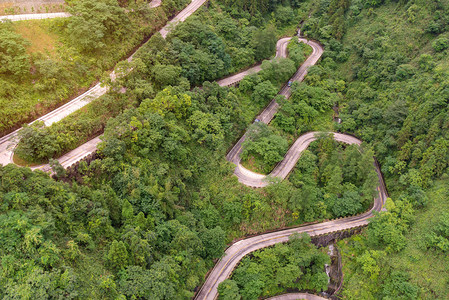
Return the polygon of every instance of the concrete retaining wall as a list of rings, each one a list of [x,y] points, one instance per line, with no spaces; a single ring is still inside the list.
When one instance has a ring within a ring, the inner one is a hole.
[[[82,175],[79,171],[79,167],[81,162],[85,162],[88,166],[94,160],[98,159],[99,157],[97,150],[82,159],[79,161],[66,168],[66,173],[64,177],[63,178],[59,178],[54,174],[52,175],[53,179],[58,180],[60,180],[66,182],[71,182],[74,180],[80,183],[82,182]]]

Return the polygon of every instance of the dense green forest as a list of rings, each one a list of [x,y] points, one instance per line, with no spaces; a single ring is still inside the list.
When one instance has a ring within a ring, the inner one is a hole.
[[[343,297],[347,299],[446,299],[448,283],[449,212],[447,163],[449,159],[449,66],[447,62],[449,43],[449,2],[445,0],[375,1],[346,0],[268,1],[208,1],[208,6],[179,26],[164,40],[156,33],[141,50],[133,64],[121,63],[124,75],[112,84],[112,92],[99,100],[107,106],[102,110],[94,103],[78,115],[47,129],[30,127],[23,131],[37,144],[22,144],[25,158],[38,161],[53,157],[104,129],[104,141],[99,147],[100,158],[89,164],[82,162],[75,177],[68,177],[64,170],[55,167],[57,181],[42,172],[10,165],[0,168],[0,294],[2,298],[42,299],[46,298],[165,299],[189,299],[232,239],[279,228],[355,214],[365,211],[371,205],[376,183],[372,162],[373,153],[379,159],[390,195],[385,211],[376,216],[362,234],[339,242],[344,268]],[[273,55],[276,40],[296,27],[303,20],[302,33],[321,42],[325,49],[321,62],[310,69],[303,84],[294,84],[291,99],[279,99],[281,107],[270,126],[259,125],[246,149],[246,163],[255,170],[269,172],[299,135],[310,130],[332,130],[355,134],[365,142],[361,148],[339,144],[324,135],[306,150],[289,178],[262,189],[251,189],[239,183],[233,173],[234,166],[225,160],[226,152],[304,59],[311,50],[291,42],[289,59],[266,63],[261,74],[246,77],[237,88],[224,88],[209,82]],[[223,297],[253,299],[290,288],[324,290],[323,265],[328,259],[304,237],[253,254],[243,260],[231,278],[219,287]],[[20,84],[15,74],[3,73],[0,80]],[[3,34],[10,34],[9,24],[0,24]],[[338,113],[342,123],[332,122],[332,115]],[[18,61],[29,63],[26,55]]]
[[[437,299],[446,299],[449,280],[447,273],[448,263],[446,246],[449,237],[447,229],[448,196],[445,188],[447,183],[448,141],[448,95],[449,71],[447,62],[449,1],[404,1],[394,2],[372,1],[368,4],[361,1],[352,1],[343,7],[344,19],[340,41],[336,31],[337,27],[331,13],[322,7],[316,9],[303,28],[305,33],[322,41],[326,46],[322,64],[313,68],[306,80],[309,85],[319,85],[320,78],[343,79],[346,83],[342,100],[339,104],[341,122],[336,129],[355,134],[372,146],[375,154],[381,163],[386,182],[393,200],[387,205],[387,212],[383,212],[371,222],[364,235],[340,243],[344,251],[345,277],[343,296],[349,299]],[[322,67],[326,64],[332,67],[330,71]]]

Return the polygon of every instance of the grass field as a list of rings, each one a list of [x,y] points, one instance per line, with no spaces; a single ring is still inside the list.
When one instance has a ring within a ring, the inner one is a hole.
[[[27,48],[27,52],[30,54],[40,52],[49,54],[50,56],[54,56],[56,53],[56,46],[62,44],[58,40],[57,34],[51,31],[49,27],[49,20],[29,20],[27,21],[21,21],[13,23],[15,31],[26,39],[31,43]]]
[[[78,48],[78,44],[70,40],[70,35],[67,28],[71,18],[60,18],[44,20],[34,20],[15,22],[7,25],[7,29],[24,38],[29,44],[25,46],[29,59],[29,74],[15,76],[5,73],[0,74],[0,135],[5,135],[20,127],[22,123],[27,123],[63,104],[86,90],[109,70],[119,61],[127,57],[133,49],[141,43],[147,37],[163,26],[167,20],[167,15],[162,7],[150,9],[144,16],[128,13],[129,21],[120,42],[114,41],[113,37],[104,41],[104,47],[99,51],[84,51]]]

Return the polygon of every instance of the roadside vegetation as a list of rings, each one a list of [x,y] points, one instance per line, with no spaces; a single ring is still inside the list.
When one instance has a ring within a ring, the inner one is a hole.
[[[347,299],[447,299],[448,276],[445,271],[448,267],[445,252],[447,241],[447,164],[449,157],[448,117],[447,94],[449,76],[447,59],[448,49],[449,1],[370,2],[352,1],[339,10],[345,14],[342,30],[344,34],[339,41],[336,23],[332,22],[333,16],[316,9],[303,28],[305,33],[325,43],[326,48],[321,66],[327,64],[333,68],[331,74],[319,66],[314,68],[321,71],[306,78],[306,83],[311,84],[316,80],[330,75],[332,79],[346,81],[339,107],[342,123],[336,126],[338,130],[355,134],[370,145],[380,162],[392,200],[387,203],[387,212],[382,212],[369,225],[364,235],[340,242],[342,248],[344,269],[343,296]]]
[[[81,93],[102,77],[104,72],[112,68],[118,61],[127,57],[142,41],[164,25],[169,17],[187,5],[185,1],[168,2],[157,8],[149,8],[146,2],[134,2],[121,7],[117,1],[111,0],[92,1],[80,0],[72,2],[67,8],[73,16],[68,18],[13,22],[4,22],[0,24],[0,66],[0,133],[3,135],[35,119]],[[26,24],[33,24],[32,28]]]
[[[265,23],[257,27],[252,25],[247,21],[234,19],[228,13],[218,12],[212,7],[208,10],[203,10],[176,27],[165,40],[157,33],[137,53],[132,63],[120,62],[115,70],[119,78],[114,82],[108,81],[112,88],[108,95],[97,100],[63,120],[48,127],[38,124],[27,126],[20,134],[20,142],[15,151],[17,157],[26,163],[42,163],[59,156],[75,148],[92,137],[101,133],[106,125],[108,119],[117,115],[125,109],[137,105],[147,98],[151,98],[168,86],[176,86],[178,90],[186,90],[207,80],[211,81],[253,65],[260,60],[273,56],[279,35],[270,23],[272,19],[268,17]],[[235,91],[237,96],[256,101],[260,108],[276,94],[279,87],[285,83],[311,52],[310,47],[293,40],[289,46],[289,58],[263,62],[261,75],[254,75],[250,81],[246,80],[242,83],[242,88]],[[289,22],[299,23],[296,17]],[[289,23],[279,28],[288,28]]]
[[[259,1],[230,0],[214,2],[198,16],[183,24],[165,40],[155,34],[132,64],[123,63],[120,67],[134,70],[111,85],[115,93],[102,100],[116,106],[117,115],[107,121],[99,150],[100,158],[91,163],[81,162],[75,176],[67,176],[62,168],[55,167],[56,181],[44,173],[12,165],[0,166],[0,297],[5,298],[180,299],[191,298],[229,242],[249,234],[361,212],[368,207],[376,186],[371,159],[374,152],[380,162],[390,194],[386,209],[373,219],[364,235],[340,242],[344,266],[343,296],[354,299],[424,299],[445,298],[447,294],[447,164],[449,160],[447,94],[449,76],[447,58],[448,2],[428,0],[383,3],[379,1],[292,1],[283,5]],[[340,145],[325,136],[305,152],[289,179],[258,190],[239,184],[233,173],[235,166],[225,160],[225,154],[268,101],[280,82],[265,80],[257,82],[257,76],[250,76],[236,88],[221,88],[215,83],[207,82],[272,55],[278,32],[274,27],[290,10],[304,21],[303,32],[323,43],[326,50],[320,63],[311,69],[303,84],[295,88],[291,101],[284,103],[269,129],[288,142],[309,129],[332,128],[357,135],[366,143],[361,152],[353,146]],[[231,279],[235,282],[221,287],[251,298],[298,283],[298,288],[322,288],[324,258],[296,256],[291,249],[297,242],[305,253],[314,254],[316,250],[301,239],[289,245],[276,246],[245,260]],[[5,23],[0,32],[15,42],[14,64],[2,64],[2,87],[8,87],[29,62],[24,42]],[[281,274],[281,286],[258,275],[272,275],[271,254],[281,250],[293,254],[278,262],[293,272]],[[105,119],[88,111],[100,110],[92,102],[85,114],[102,126]],[[329,124],[330,108],[335,105],[342,123]],[[102,42],[120,41],[124,33],[114,30]],[[304,283],[298,269],[305,274],[314,274],[316,281]],[[243,280],[251,274],[258,289]],[[100,62],[102,66],[115,62],[106,56]],[[122,104],[115,104],[114,97],[124,97]],[[57,140],[61,132],[49,136]],[[121,87],[126,87],[126,94],[120,94]],[[228,52],[234,46],[236,53]]]
[[[324,264],[330,264],[330,260],[329,256],[319,250],[310,242],[311,240],[307,234],[303,235],[295,234],[289,237],[289,242],[285,244],[278,244],[268,249],[258,250],[243,258],[233,273],[232,277],[220,283],[218,290],[220,300],[257,299],[268,297],[294,290],[302,291],[306,290],[319,292],[327,289],[328,281],[328,277],[324,269]]]
[[[445,299],[447,295],[448,278],[445,274],[449,266],[449,262],[447,257],[449,241],[449,208],[447,175],[441,180],[436,181],[434,186],[425,193],[420,196],[427,203],[426,207],[415,211],[404,199],[389,203],[388,212],[382,212],[375,222],[371,224],[363,235],[339,242],[339,247],[343,256],[345,280],[345,289],[342,293],[346,299],[375,299],[389,297],[395,299]]]
[[[344,88],[346,82],[342,81],[336,82],[327,78],[322,78],[317,86],[303,83],[299,84],[294,83],[292,87],[292,94],[287,101],[284,96],[278,96],[276,99],[281,106],[268,127],[266,124],[255,124],[249,129],[250,135],[243,145],[242,164],[250,169],[259,173],[269,174],[278,162],[282,161],[286,152],[299,136],[309,131],[332,131],[336,128],[332,118],[333,112],[331,108],[339,103],[341,98],[341,93],[337,90]],[[314,69],[310,68],[313,76]]]
[[[187,24],[165,41],[156,34],[139,54],[134,65],[122,64],[123,69],[134,68],[128,76],[118,78],[112,89],[117,88],[117,96],[131,96],[127,101],[136,101],[139,107],[127,109],[107,121],[103,138],[105,142],[99,145],[101,158],[91,164],[81,163],[76,177],[65,177],[63,169],[54,167],[59,182],[49,178],[47,174],[11,165],[0,168],[1,177],[0,254],[4,263],[0,267],[2,273],[0,291],[2,297],[32,297],[38,294],[44,297],[87,298],[133,298],[174,299],[192,297],[194,289],[201,284],[206,273],[223,252],[225,245],[235,237],[301,221],[292,217],[286,197],[281,196],[282,185],[274,185],[268,195],[261,190],[256,191],[240,185],[232,174],[233,167],[223,159],[227,150],[267,101],[254,101],[235,88],[221,88],[215,83],[201,82],[205,71],[212,78],[233,70],[231,63],[226,70],[216,68],[227,60],[225,39],[218,38],[196,18]],[[264,27],[253,27],[258,37],[265,42],[273,34]],[[263,55],[272,56],[277,37],[274,32],[271,45]],[[87,111],[99,109],[93,102],[87,109],[86,116],[95,117]],[[49,135],[51,139],[42,139],[51,146],[57,135]],[[249,13],[247,28],[255,21]],[[206,29],[195,31],[189,30],[191,25]],[[126,94],[121,94],[118,86],[127,88]],[[198,83],[202,88],[189,89]],[[214,43],[206,44],[208,36]],[[200,64],[206,57],[208,64]],[[209,69],[213,62],[216,69]],[[181,66],[178,59],[185,60]],[[110,97],[102,100],[109,103]]]

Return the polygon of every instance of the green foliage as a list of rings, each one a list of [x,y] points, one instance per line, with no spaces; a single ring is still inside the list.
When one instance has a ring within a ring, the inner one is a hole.
[[[72,39],[72,43],[79,46],[82,51],[96,51],[106,46],[105,41],[109,39],[120,39],[122,35],[128,30],[125,26],[129,21],[123,9],[118,4],[117,0],[105,0],[93,2],[84,0],[74,2],[74,6],[69,6],[69,12],[74,16],[68,20],[67,28],[68,36]]]
[[[270,81],[266,80],[261,82],[254,87],[254,91],[252,95],[253,100],[259,103],[265,103],[270,100],[273,99],[277,92],[276,88],[274,86]]]
[[[287,49],[288,49],[288,53],[289,59],[293,60],[295,63],[295,67],[298,68],[309,54],[311,53],[311,48],[304,43],[302,43],[295,39],[292,39],[289,43]]]
[[[352,1],[344,0],[331,0],[329,1],[323,1],[314,9],[313,16],[306,21],[303,28],[304,34],[313,36],[323,42],[333,39],[341,40],[344,34],[346,25],[345,23],[346,13]],[[353,8],[356,8],[353,3]]]
[[[124,244],[123,241],[117,242],[115,239],[112,243],[107,255],[107,260],[110,265],[112,269],[119,270],[125,268],[128,264],[128,253]]]
[[[220,299],[227,300],[233,300],[235,299],[240,300],[241,296],[239,292],[239,288],[237,284],[234,280],[228,279],[225,280],[219,284],[218,288],[218,292],[220,296]]]
[[[373,151],[362,148],[362,154],[359,147],[355,145],[346,146],[340,145],[328,136],[323,136],[317,141],[311,144],[308,150],[304,151],[295,169],[289,179],[292,184],[300,189],[303,200],[291,199],[295,203],[300,200],[295,209],[302,217],[308,220],[318,217],[325,217],[330,215],[334,217],[340,217],[357,214],[368,209],[376,195],[377,177],[373,165]],[[309,206],[315,206],[316,211],[304,209]],[[318,202],[323,206],[320,210]]]
[[[253,36],[252,40],[252,44],[254,49],[254,53],[256,61],[259,61],[270,56],[275,52],[277,39],[274,27],[268,27],[263,31],[256,31]]]
[[[234,272],[231,280],[227,280],[220,284],[219,289],[225,293],[220,295],[220,299],[225,299],[230,297],[231,295],[238,298],[241,294],[242,299],[256,299],[284,292],[287,289],[311,290],[320,291],[327,289],[328,279],[324,269],[324,264],[331,262],[328,256],[320,251],[311,243],[309,235],[302,235],[294,234],[289,239],[288,244],[276,244],[274,247],[253,252],[250,257],[245,257],[241,262]]]
[[[41,172],[33,172],[26,168],[20,168],[11,165],[0,168],[1,183],[0,188],[1,211],[0,218],[1,227],[0,236],[1,243],[0,252],[2,259],[1,298],[26,297],[56,298],[97,297],[94,291],[88,288],[92,283],[100,284],[100,275],[103,271],[101,253],[101,245],[110,238],[113,231],[104,202],[108,202],[108,197],[100,191],[93,192],[90,188],[75,185],[71,186],[53,180]],[[89,262],[89,254],[97,247],[95,260],[90,267],[83,270],[87,276],[81,276],[79,267]],[[94,223],[102,227],[103,233],[99,235]],[[88,239],[92,243],[93,249],[88,246]],[[76,237],[77,242],[70,238]]]
[[[29,72],[30,66],[29,56],[26,52],[26,47],[30,43],[18,34],[13,31],[12,26],[8,23],[0,23],[0,74],[12,75],[16,76],[20,78]]]
[[[391,231],[395,226],[390,226],[385,217],[386,212],[381,212],[371,223],[380,217],[384,221],[379,227],[370,225],[364,233],[338,243],[342,257],[345,289],[342,294],[349,299],[362,298],[412,299],[445,298],[447,285],[447,277],[443,275],[448,266],[447,254],[439,249],[437,244],[433,245],[429,243],[436,234],[440,225],[444,227],[445,217],[449,210],[449,203],[447,199],[446,180],[436,182],[435,186],[427,190],[424,195],[429,199],[426,207],[407,212],[404,206],[399,208],[403,204],[396,201],[394,206],[389,202],[387,209],[394,212],[388,216],[390,222],[395,222],[401,230],[406,223],[406,229],[399,236],[397,231]],[[372,230],[377,232],[382,231],[384,236],[390,236],[391,240],[398,239],[404,243],[399,252],[391,252],[393,246],[382,244],[372,243]],[[413,215],[413,222],[406,221]],[[386,229],[380,229],[382,225]],[[385,250],[391,251],[386,254]]]
[[[371,221],[365,236],[355,236],[344,249],[345,281],[343,296],[349,299],[404,299],[446,297],[447,287],[445,250],[447,234],[445,218],[431,226],[426,223],[438,219],[447,199],[446,186],[438,187],[434,195],[427,196],[428,189],[438,177],[447,178],[447,72],[444,59],[445,50],[429,54],[436,34],[443,33],[447,24],[445,3],[432,5],[371,2],[353,1],[348,9],[346,1],[311,2],[312,15],[301,31],[326,43],[322,64],[309,69],[305,84],[294,86],[291,102],[284,102],[270,132],[280,132],[279,145],[316,126],[316,119],[325,114],[335,105],[343,122],[335,128],[355,134],[371,145],[362,147],[340,145],[327,138],[322,138],[303,154],[290,178],[258,191],[240,186],[232,174],[233,166],[224,161],[225,152],[264,104],[274,96],[276,85],[282,82],[274,73],[287,77],[280,62],[265,63],[265,73],[244,79],[238,88],[221,88],[211,82],[190,91],[190,84],[201,84],[253,64],[257,57],[268,57],[276,38],[270,26],[263,28],[276,3],[233,1],[219,13],[208,9],[173,32],[166,41],[156,34],[143,49],[133,65],[122,64],[120,68],[134,70],[125,78],[119,78],[113,90],[126,86],[131,101],[143,104],[137,109],[125,110],[127,101],[114,110],[115,96],[105,101],[107,110],[123,112],[108,122],[100,149],[101,160],[80,164],[79,175],[69,185],[54,181],[42,173],[8,166],[0,168],[1,185],[0,244],[1,261],[0,294],[2,298],[25,297],[60,298],[134,298],[175,299],[190,298],[215,259],[221,256],[226,242],[247,233],[255,233],[287,225],[359,213],[367,209],[376,193],[377,177],[372,166],[373,153],[378,157],[395,201]],[[233,278],[220,286],[220,293],[229,298],[255,298],[291,288],[322,290],[328,282],[322,267],[327,259],[302,240],[286,245],[278,245],[244,260]],[[35,59],[38,93],[58,91],[57,82],[83,75],[92,66],[70,47],[63,59],[48,61],[45,56]],[[96,53],[86,53],[103,67],[112,65],[111,53],[121,56],[136,43],[128,42],[129,33],[106,33],[101,43],[115,42]],[[17,90],[10,78],[1,77],[3,103],[10,103],[27,94]],[[47,142],[49,153],[65,149],[57,133]],[[291,59],[297,65],[301,60],[300,45],[291,43]],[[132,22],[136,15],[146,15],[145,10],[131,6],[127,16]],[[39,144],[40,129],[32,128],[27,131],[34,144]],[[1,109],[1,121],[11,127],[11,112]],[[74,76],[60,74],[68,64],[77,70]],[[183,3],[170,1],[163,5],[167,11]],[[85,122],[84,131],[92,124],[106,124],[106,117],[97,123]],[[268,140],[261,146],[280,150]],[[57,22],[66,35],[66,20]],[[291,61],[282,60],[283,67],[291,69]],[[420,224],[413,223],[414,215],[420,217]],[[148,31],[138,31],[134,37],[141,36]],[[100,72],[88,73],[91,79]],[[21,108],[15,114],[26,115]],[[80,130],[73,126],[72,135]],[[61,171],[60,178],[69,181]],[[303,4],[289,3],[295,8]]]
[[[263,61],[261,66],[262,70],[260,74],[263,80],[268,80],[271,82],[279,84],[284,83],[295,73],[296,69],[295,64],[293,60],[283,58],[279,58],[271,61]]]
[[[15,154],[24,159],[31,162],[41,162],[50,157],[53,157],[60,149],[58,145],[54,135],[47,134],[43,128],[45,128],[45,125],[43,121],[39,121],[34,123],[31,125],[24,125],[24,127],[19,133],[19,138],[24,141],[19,144],[15,150]]]
[[[201,239],[203,244],[204,244],[206,253],[206,257],[214,259],[220,258],[226,246],[225,243],[226,238],[225,231],[220,227],[218,226],[208,230],[201,235]]]
[[[440,52],[448,48],[449,48],[449,39],[444,37],[443,37],[436,39],[432,44],[433,49],[437,52]]]
[[[133,104],[134,97],[121,94],[109,94],[103,96],[89,104],[82,110],[76,112],[58,122],[46,127],[43,122],[36,122],[31,125],[25,125],[19,134],[20,141],[13,153],[27,162],[45,162],[52,158],[56,158],[73,149],[92,138],[101,133],[106,124],[108,118],[115,116]]]
[[[327,89],[320,87],[315,87],[303,84],[293,86],[292,95],[288,101],[281,101],[282,105],[274,120],[274,124],[279,128],[289,133],[300,132],[305,132],[311,130],[311,126],[318,116],[331,108],[333,104],[338,101],[338,96]]]
[[[277,21],[277,25],[281,27],[286,25],[292,22],[295,18],[295,13],[293,9],[291,7],[287,6],[278,6],[275,11],[274,13],[276,21]]]
[[[288,147],[288,143],[286,139],[278,135],[269,127],[265,123],[257,122],[249,127],[247,138],[243,144],[243,151],[241,155],[242,159],[246,160],[251,156],[261,160],[263,165],[263,171],[269,173],[276,163],[282,160]]]
[[[417,286],[409,282],[410,279],[407,273],[398,271],[394,271],[390,276],[386,282],[383,287],[383,294],[385,299],[418,299],[418,292],[419,290]]]
[[[104,71],[110,70],[118,61],[128,56],[130,52],[146,38],[167,21],[167,15],[161,7],[149,9],[147,3],[140,1],[133,3],[127,8],[118,7],[117,1],[104,0],[106,1],[77,1],[68,7],[74,16],[70,18],[62,18],[28,21],[33,22],[33,26],[39,27],[38,32],[43,34],[34,39],[32,45],[23,41],[22,37],[14,31],[20,32],[20,23],[2,24],[0,31],[2,35],[1,41],[8,44],[8,49],[0,49],[6,60],[1,62],[0,69],[14,67],[16,75],[9,71],[0,71],[0,132],[4,134],[21,125],[27,123],[52,110],[70,98],[83,92],[102,76]],[[44,41],[51,40],[48,52],[33,50],[39,46],[40,38]],[[175,13],[175,9],[168,14]]]
[[[404,235],[413,220],[413,209],[409,203],[398,201],[395,204],[390,198],[387,202],[386,207],[388,211],[380,213],[378,217],[375,218],[369,223],[368,240],[376,246],[384,246],[386,252],[397,252],[403,249],[406,243]]]
[[[449,213],[443,213],[439,219],[438,223],[433,227],[431,231],[428,235],[427,242],[427,247],[432,247],[444,252],[449,252]]]

